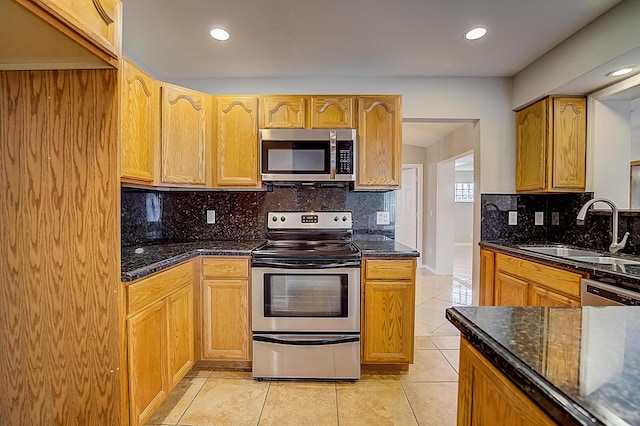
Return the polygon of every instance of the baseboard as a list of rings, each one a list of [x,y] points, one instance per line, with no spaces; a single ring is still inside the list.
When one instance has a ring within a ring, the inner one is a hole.
[[[429,272],[430,272],[435,275],[435,269],[432,268],[425,264],[421,265],[421,268],[427,270]]]

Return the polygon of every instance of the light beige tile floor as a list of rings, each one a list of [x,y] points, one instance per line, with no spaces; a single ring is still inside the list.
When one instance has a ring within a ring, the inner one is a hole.
[[[417,269],[416,288],[415,360],[406,372],[377,374],[363,373],[361,380],[354,382],[268,381],[252,381],[250,372],[214,371],[202,368],[190,371],[150,420],[148,425],[328,425],[456,425],[459,350],[459,332],[445,320],[444,310],[453,305],[471,305],[471,248],[457,248],[453,276],[436,276],[422,269]]]

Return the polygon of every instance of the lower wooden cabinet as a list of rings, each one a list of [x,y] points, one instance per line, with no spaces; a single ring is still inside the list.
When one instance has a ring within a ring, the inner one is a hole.
[[[202,312],[203,318],[202,345],[202,358],[206,360],[219,361],[251,361],[251,337],[249,315],[249,283],[250,257],[205,257],[202,261]]]
[[[495,367],[463,338],[460,347],[459,385],[458,390],[458,425],[555,425],[556,423]]]
[[[144,424],[161,404],[170,392],[194,364],[193,284],[193,262],[187,262],[130,284],[127,288],[127,324],[130,416],[130,424],[136,425]]]
[[[414,258],[365,258],[362,267],[363,284],[362,303],[362,362],[374,364],[409,364],[413,362],[414,354],[415,288],[415,274],[416,262]]]
[[[580,288],[581,274],[545,265],[485,249],[481,249],[480,292],[482,305],[511,306],[580,306]]]

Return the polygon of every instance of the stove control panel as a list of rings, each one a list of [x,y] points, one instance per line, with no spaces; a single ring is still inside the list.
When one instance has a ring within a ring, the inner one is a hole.
[[[270,212],[268,215],[268,220],[267,224],[269,229],[352,229],[352,212]]]

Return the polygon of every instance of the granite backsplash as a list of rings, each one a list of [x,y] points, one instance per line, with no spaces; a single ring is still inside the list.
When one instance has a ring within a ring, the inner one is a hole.
[[[123,247],[142,244],[218,240],[258,240],[266,238],[266,216],[269,211],[353,211],[354,234],[374,234],[394,238],[395,192],[354,192],[347,188],[331,187],[324,188],[290,187],[274,187],[267,191],[255,192],[217,191],[159,191],[128,188],[122,188],[121,230]],[[389,211],[391,221],[390,225],[376,225],[376,215],[377,211]],[[206,210],[215,210],[216,224],[206,224]]]
[[[593,198],[593,193],[573,193],[569,194],[481,194],[481,240],[486,241],[503,241],[508,242],[531,241],[548,241],[575,245],[597,250],[606,251],[611,243],[611,211],[603,204],[598,203],[594,206],[599,210],[591,210],[587,215],[583,225],[577,225],[577,214],[584,203]],[[627,244],[622,253],[640,255],[640,211],[619,211],[619,240],[627,232],[631,233]],[[508,225],[509,211],[517,211],[517,225]],[[535,225],[535,212],[544,212],[543,225]]]

